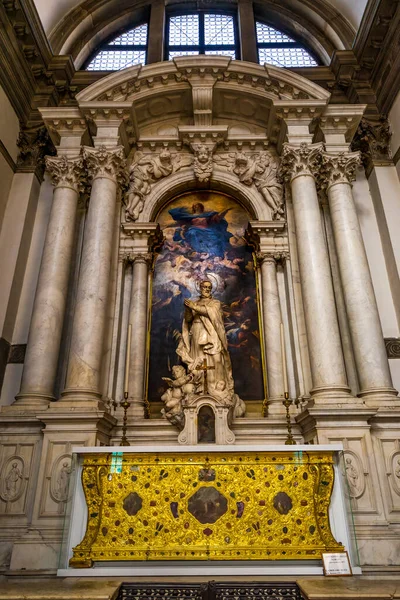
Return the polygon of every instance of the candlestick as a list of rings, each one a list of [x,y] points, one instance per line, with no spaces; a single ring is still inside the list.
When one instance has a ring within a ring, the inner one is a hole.
[[[286,441],[285,440],[285,445],[296,445],[296,442],[293,437],[290,416],[290,412],[289,410],[292,403],[292,401],[290,400],[287,392],[285,392],[285,398],[283,402],[284,405],[286,410],[286,421],[288,433]]]
[[[131,338],[132,326],[130,323],[128,327],[127,344],[126,356],[125,367],[124,390],[124,396],[125,394],[127,398],[128,396],[128,391],[129,393],[128,387],[129,375],[130,365],[131,343]]]
[[[283,325],[281,322],[280,327],[281,346],[282,368],[283,374],[284,392],[285,396],[289,392],[288,387],[288,380],[287,373],[286,358],[285,345],[284,334]]]
[[[127,431],[127,411],[131,404],[127,401],[128,395],[127,391],[124,394],[124,400],[120,402],[120,406],[122,407],[124,411],[123,422],[122,431],[122,435],[120,443],[120,446],[128,446],[130,445],[126,435]]]

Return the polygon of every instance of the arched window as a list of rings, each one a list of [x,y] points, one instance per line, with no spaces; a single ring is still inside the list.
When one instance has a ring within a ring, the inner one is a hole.
[[[170,60],[178,56],[183,56],[203,54],[208,55],[222,55],[229,56],[234,59],[239,58],[237,43],[237,29],[236,18],[230,14],[218,14],[210,12],[198,12],[196,13],[174,14],[170,15],[167,22],[166,43],[166,59]]]
[[[113,71],[120,70],[133,65],[146,63],[147,41],[148,28],[147,24],[142,24],[120,35],[102,46],[100,50],[90,61],[85,68],[91,71]]]
[[[260,64],[268,63],[276,66],[285,67],[295,67],[318,66],[318,64],[308,51],[303,48],[300,44],[285,34],[261,22],[256,22],[256,28],[258,55]]]

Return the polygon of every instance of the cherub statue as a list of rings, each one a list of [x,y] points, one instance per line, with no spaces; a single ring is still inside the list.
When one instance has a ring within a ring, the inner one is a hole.
[[[213,153],[213,149],[204,144],[199,144],[194,146],[194,151],[195,155],[194,162],[194,171],[195,175],[199,182],[204,183],[208,182],[212,174],[213,168],[213,163],[212,159]]]
[[[260,193],[271,210],[271,214],[272,220],[280,220],[284,218],[283,189],[277,178],[278,165],[275,158],[267,151],[246,154],[242,152],[234,153],[223,153],[214,155],[214,162],[218,165],[226,168],[237,176],[240,182],[246,186],[250,186],[254,185]]]
[[[136,221],[143,209],[146,196],[150,193],[151,185],[163,178],[168,176],[184,167],[189,166],[193,162],[193,157],[183,154],[182,155],[172,154],[166,147],[157,154],[144,154],[137,152],[130,169],[130,186],[126,196],[126,208],[125,213],[127,221]]]
[[[165,403],[165,408],[161,411],[163,415],[166,418],[180,429],[182,429],[184,425],[184,417],[182,403],[185,396],[195,391],[195,386],[192,382],[193,378],[193,374],[186,374],[185,368],[181,365],[176,365],[172,367],[173,379],[166,377],[162,378],[169,386],[165,393],[161,396],[161,400]]]
[[[228,406],[232,406],[233,402],[233,397],[232,392],[227,389],[226,382],[223,380],[218,380],[215,385],[215,388],[212,390],[210,390],[210,394],[215,398],[219,400],[223,405]]]

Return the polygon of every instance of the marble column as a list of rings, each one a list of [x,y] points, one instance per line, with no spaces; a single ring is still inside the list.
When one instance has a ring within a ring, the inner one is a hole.
[[[73,247],[78,200],[82,177],[82,161],[80,157],[72,159],[62,156],[60,157],[47,157],[46,166],[55,187],[49,222],[44,247],[28,340],[20,393],[17,397],[15,405],[25,405],[47,406],[50,400],[54,400],[54,389],[67,296],[68,284]]]
[[[359,396],[373,402],[396,397],[398,393],[393,387],[379,315],[359,222],[352,194],[351,181],[355,179],[355,171],[360,161],[359,153],[323,153],[323,183],[326,187],[338,260],[355,359],[361,390]]]
[[[151,262],[151,254],[133,254],[131,258],[133,262],[132,285],[129,322],[132,326],[132,335],[131,356],[129,369],[128,394],[128,398],[131,403],[131,407],[130,411],[133,417],[144,418],[144,396],[145,390],[146,356],[148,313],[148,294],[149,266]]]
[[[282,156],[281,169],[282,175],[286,181],[290,181],[293,204],[302,292],[309,350],[313,388],[311,392],[312,396],[324,400],[343,401],[351,398],[347,382],[336,310],[332,279],[314,175],[318,171],[323,144],[313,144],[301,143],[298,147],[285,143]]]
[[[265,347],[268,390],[268,414],[278,414],[284,412],[282,401],[284,397],[284,389],[282,355],[281,338],[280,327],[282,320],[277,278],[277,261],[281,255],[265,252],[258,252],[257,259],[260,265],[263,313],[263,323]]]
[[[98,148],[84,147],[83,154],[92,186],[84,237],[77,295],[66,383],[66,387],[63,393],[63,401],[76,402],[92,401],[100,399],[100,374],[102,358],[112,251],[113,226],[117,199],[117,188],[123,177],[125,165],[124,153],[121,147],[110,150],[102,146]]]

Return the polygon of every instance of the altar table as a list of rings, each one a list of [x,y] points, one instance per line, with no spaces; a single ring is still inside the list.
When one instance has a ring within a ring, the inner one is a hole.
[[[74,455],[59,576],[167,574],[171,575],[216,574],[322,574],[321,553],[349,551],[354,573],[361,572],[357,564],[353,531],[349,522],[349,508],[340,460],[343,445],[253,446],[247,445],[223,446],[202,444],[194,446],[77,447],[73,449]]]

